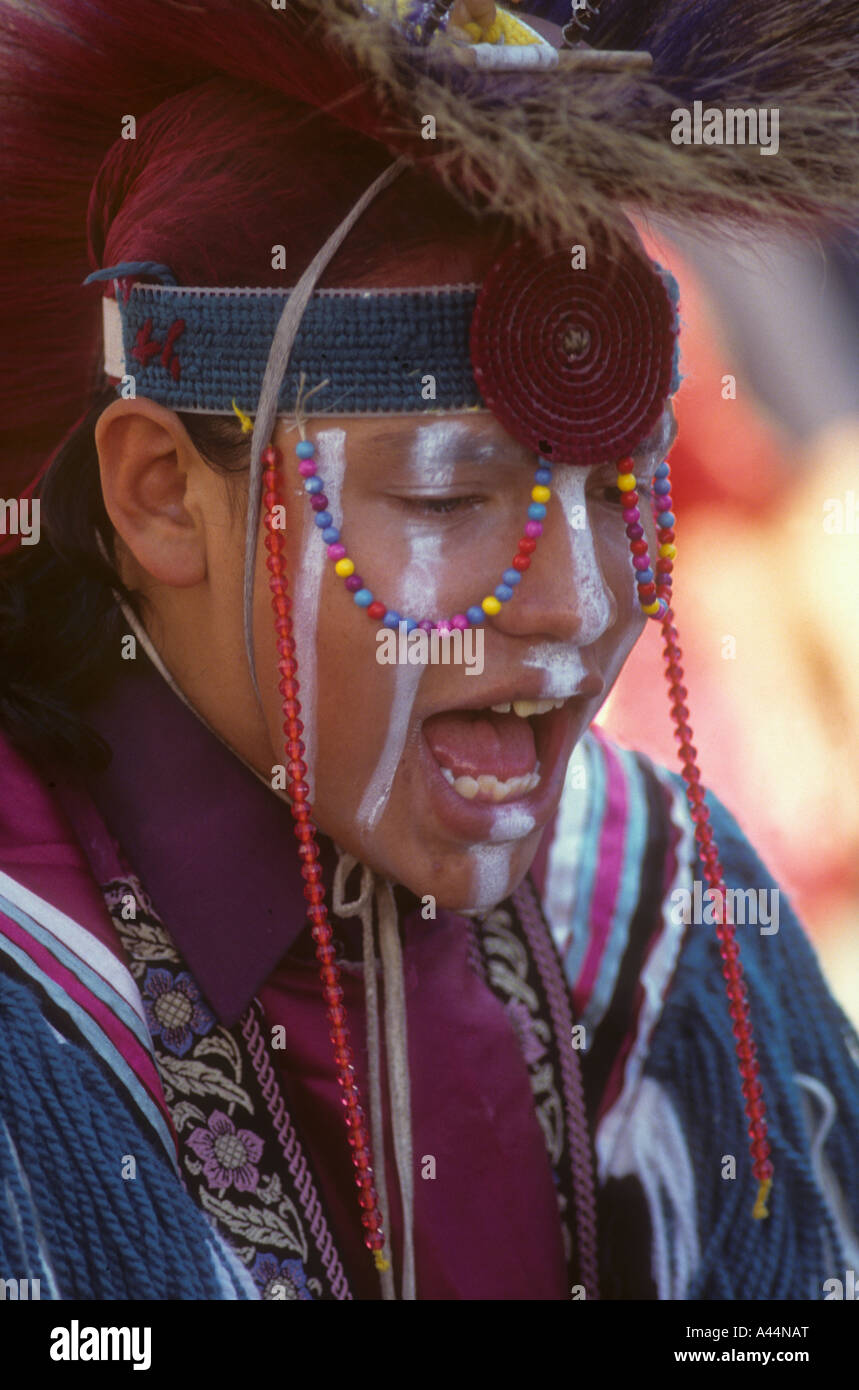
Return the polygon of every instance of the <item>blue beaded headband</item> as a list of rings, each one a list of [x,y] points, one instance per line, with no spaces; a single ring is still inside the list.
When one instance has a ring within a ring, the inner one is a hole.
[[[479,286],[455,286],[426,289],[381,290],[337,289],[315,291],[304,313],[278,397],[278,413],[293,414],[302,374],[316,388],[308,414],[405,413],[483,408],[469,352],[469,332]],[[117,276],[117,298],[104,300],[106,369],[111,377],[134,377],[135,390],[174,410],[230,414],[233,402],[252,413],[259,398],[271,342],[292,289],[193,289],[164,285],[133,285],[126,295]],[[89,278],[107,278],[127,269],[124,265]]]

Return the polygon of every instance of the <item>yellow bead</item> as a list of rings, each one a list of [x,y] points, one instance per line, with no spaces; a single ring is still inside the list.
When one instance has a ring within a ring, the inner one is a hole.
[[[659,612],[659,604],[657,600],[651,604],[647,605],[642,605],[642,612],[649,616]]]
[[[355,564],[350,558],[345,557],[335,562],[335,571],[337,575],[343,578],[347,578],[353,574],[355,570]]]
[[[483,30],[482,36],[484,41],[494,44],[498,42],[502,32],[502,27],[497,18],[487,29]]]
[[[532,488],[531,495],[532,500],[539,503],[546,503],[550,501],[551,497],[551,489],[543,485],[536,485]]]
[[[481,27],[476,23],[470,22],[462,26],[464,30],[475,43],[481,42],[483,37]]]
[[[617,478],[617,487],[623,492],[635,490],[636,485],[636,478],[632,472],[619,474]]]
[[[482,601],[481,606],[484,612],[489,616],[497,615],[500,611],[502,606],[501,602],[494,596],[488,596]]]
[[[667,543],[659,546],[659,554],[660,558],[667,558],[674,559],[676,556],[676,546],[672,543]]]

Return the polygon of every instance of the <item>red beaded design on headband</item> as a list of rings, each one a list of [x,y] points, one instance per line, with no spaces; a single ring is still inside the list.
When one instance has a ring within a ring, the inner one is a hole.
[[[574,270],[567,251],[545,256],[527,240],[513,246],[490,270],[479,293],[471,322],[471,354],[474,374],[484,402],[515,439],[552,462],[589,465],[627,456],[655,427],[671,390],[676,334],[676,316],[670,295],[655,268],[628,248],[613,255],[591,248],[592,265]]]

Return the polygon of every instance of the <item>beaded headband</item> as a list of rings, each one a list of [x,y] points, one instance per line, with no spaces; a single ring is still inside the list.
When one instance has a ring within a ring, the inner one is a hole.
[[[544,257],[528,242],[519,242],[497,261],[481,286],[448,286],[397,290],[325,289],[313,292],[301,319],[277,399],[278,414],[293,414],[302,376],[314,387],[308,414],[434,413],[489,408],[517,440],[553,462],[588,464],[625,457],[651,431],[677,382],[676,284],[667,273],[633,253],[591,252],[591,265],[573,270],[566,251]],[[112,378],[134,378],[135,389],[175,411],[228,414],[236,407],[251,412],[260,396],[272,338],[293,290],[199,288],[129,283],[133,274],[172,281],[170,269],[148,263],[129,263],[93,273],[87,280],[115,279],[116,297],[104,299],[105,369]]]

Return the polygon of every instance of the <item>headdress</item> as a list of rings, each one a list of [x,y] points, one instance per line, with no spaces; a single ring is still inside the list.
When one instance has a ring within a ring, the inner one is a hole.
[[[326,0],[280,8],[264,0],[226,0],[192,8],[165,0],[141,0],[118,11],[59,0],[35,21],[10,4],[1,13],[6,52],[19,63],[26,52],[28,85],[15,88],[21,138],[62,144],[50,125],[72,114],[82,133],[78,163],[45,166],[73,230],[82,216],[81,190],[95,179],[90,227],[108,226],[134,188],[134,159],[119,147],[125,182],[98,177],[95,156],[117,140],[116,91],[142,126],[183,92],[224,77],[281,95],[375,141],[387,158],[288,290],[185,284],[156,225],[127,234],[134,253],[111,263],[93,237],[97,279],[107,280],[104,322],[107,373],[172,408],[254,417],[248,535],[252,552],[263,508],[277,638],[290,795],[368,1244],[383,1269],[385,1240],[349,1043],[309,799],[289,590],[274,514],[280,498],[281,460],[270,439],[277,412],[324,413],[421,411],[420,367],[438,379],[431,410],[489,409],[538,462],[519,549],[495,589],[457,614],[426,616],[421,625],[453,628],[487,621],[515,597],[541,533],[554,469],[614,461],[641,607],[662,625],[671,700],[688,797],[708,886],[724,896],[725,888],[696,758],[670,598],[675,538],[668,463],[660,464],[655,483],[658,553],[650,555],[630,453],[650,432],[676,383],[677,308],[670,278],[644,258],[620,215],[621,206],[810,227],[844,212],[853,152],[850,6],[831,0],[817,24],[803,0],[776,0],[762,12],[739,2],[611,4],[566,32],[572,48],[559,53],[510,15],[466,37],[446,28],[450,5]],[[515,235],[481,284],[363,291],[317,283],[370,204],[409,167],[417,168],[483,217],[502,216]],[[50,261],[38,237],[27,269],[45,273],[40,295],[29,272],[18,278],[39,343],[67,308],[53,376],[40,379],[46,429],[32,438],[43,455],[81,407],[87,377],[82,341],[94,339],[90,299],[69,293],[80,248]],[[778,106],[785,112],[778,159],[747,145],[684,147],[670,141],[672,111],[697,99],[733,107]],[[772,1174],[760,1084],[736,939],[730,921],[717,926],[738,1052],[761,1217]],[[392,609],[358,576],[323,488],[311,441],[300,438],[296,458],[324,545],[357,606],[384,625],[419,622]],[[4,418],[29,420],[31,384],[12,362]],[[16,448],[9,478],[23,488],[39,471],[16,422],[7,431]],[[586,266],[571,268],[572,242],[589,252]],[[26,228],[32,193],[23,185],[17,191]],[[14,152],[6,174],[17,183]]]

